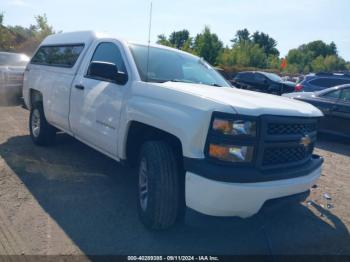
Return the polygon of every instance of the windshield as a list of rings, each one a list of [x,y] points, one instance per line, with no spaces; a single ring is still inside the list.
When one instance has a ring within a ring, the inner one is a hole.
[[[263,74],[271,80],[277,82],[281,82],[283,81],[281,77],[275,74],[271,73],[265,73]]]
[[[29,62],[29,58],[25,55],[21,54],[7,53],[0,53],[0,66],[27,66],[25,65]]]
[[[172,81],[177,82],[196,83],[208,85],[229,87],[230,86],[220,74],[202,59],[188,54],[160,48],[152,47],[149,48],[148,76],[147,73],[147,62],[148,48],[147,46],[132,44],[130,48],[140,75],[142,81],[149,82],[163,82]]]

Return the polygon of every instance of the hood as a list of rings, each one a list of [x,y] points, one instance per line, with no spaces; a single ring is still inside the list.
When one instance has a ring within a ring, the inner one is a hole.
[[[4,65],[0,65],[0,71],[4,72],[17,73],[24,73],[25,69],[25,67],[23,66],[12,66]]]
[[[313,92],[295,92],[291,93],[283,94],[284,97],[286,97],[298,99],[314,97],[317,95]]]
[[[193,95],[205,99],[215,101],[215,102],[227,105],[233,108],[236,113],[244,115],[258,116],[261,115],[274,115],[297,116],[322,116],[322,113],[315,107],[309,104],[284,97],[256,92],[227,87],[217,87],[198,84],[174,82],[165,82],[165,83],[156,84],[162,86],[162,87]]]

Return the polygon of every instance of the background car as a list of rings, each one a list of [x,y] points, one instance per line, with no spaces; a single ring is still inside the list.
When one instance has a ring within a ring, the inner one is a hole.
[[[235,74],[233,73],[226,72],[224,69],[216,67],[215,70],[219,73],[228,81],[230,85],[234,85],[234,81],[233,81]]]
[[[350,84],[346,84],[348,85],[344,85],[326,89],[321,91],[311,92],[301,92],[286,94],[282,96],[284,96],[303,101],[310,103],[318,108],[323,112],[324,116],[320,121],[319,126],[320,132],[329,133],[346,137],[350,139]]]
[[[239,88],[267,93],[280,95],[284,93],[294,92],[295,88],[295,83],[288,81],[283,81],[283,79],[276,74],[272,73],[263,72],[257,71],[248,71],[246,72],[242,72],[238,73],[234,79],[234,85]]]
[[[18,103],[19,99],[22,95],[22,90],[24,71],[27,64],[29,60],[29,57],[23,54],[12,53],[4,52],[0,52],[0,105],[12,105]]]
[[[302,92],[300,91],[309,92],[319,91],[328,88],[345,84],[350,84],[350,74],[338,73],[318,73],[314,74],[310,74],[306,76],[305,77],[303,81],[296,85],[295,90],[297,92]]]

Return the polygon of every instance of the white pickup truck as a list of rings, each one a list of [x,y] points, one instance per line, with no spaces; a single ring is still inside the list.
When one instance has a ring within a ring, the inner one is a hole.
[[[174,224],[184,212],[186,206],[198,212],[215,216],[237,216],[245,218],[257,213],[267,200],[306,192],[320,175],[323,159],[313,153],[317,130],[317,121],[323,114],[311,105],[286,98],[237,89],[231,86],[208,64],[202,59],[181,51],[161,46],[135,44],[87,31],[57,34],[47,37],[42,43],[26,68],[23,93],[26,105],[30,111],[30,135],[36,145],[47,145],[53,143],[57,130],[62,130],[115,160],[138,166],[138,208],[141,220],[147,227],[154,229],[164,229]]]

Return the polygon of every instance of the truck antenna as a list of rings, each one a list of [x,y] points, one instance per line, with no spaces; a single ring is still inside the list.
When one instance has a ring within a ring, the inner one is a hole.
[[[151,32],[152,20],[152,1],[150,4],[150,9],[149,24],[148,41],[147,59],[146,79],[148,83],[149,73],[149,61],[150,45]]]

